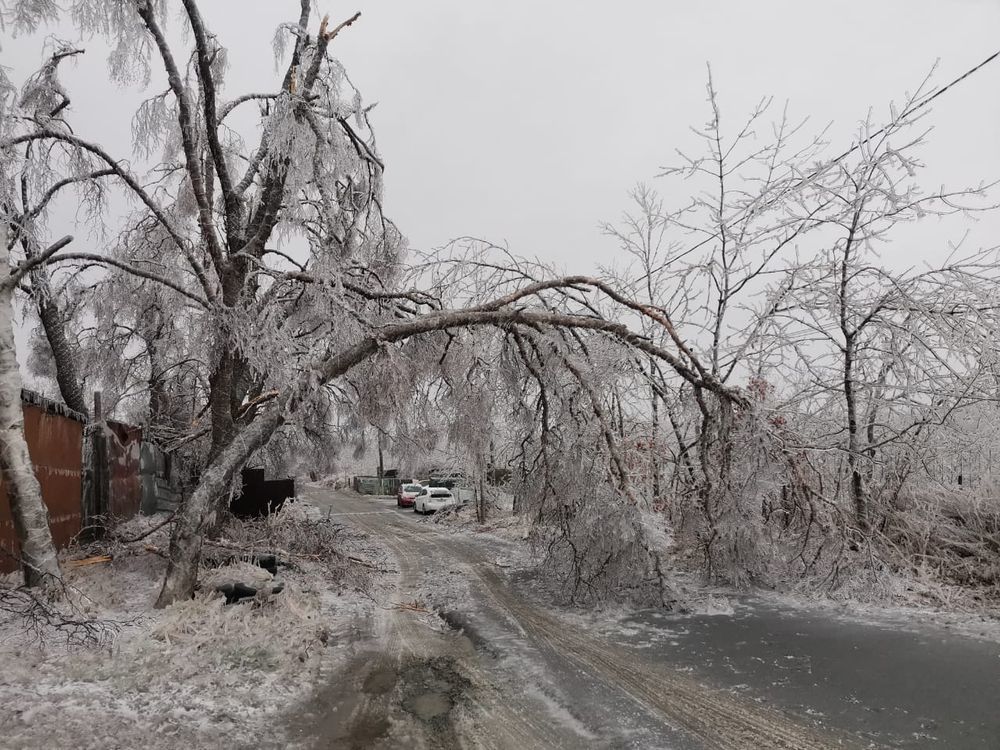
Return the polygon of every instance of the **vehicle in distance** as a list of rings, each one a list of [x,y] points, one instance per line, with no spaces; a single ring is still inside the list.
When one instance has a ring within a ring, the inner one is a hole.
[[[425,514],[446,508],[455,506],[457,503],[455,498],[451,491],[444,487],[423,487],[421,491],[416,497],[414,501],[414,511],[418,513]]]
[[[422,485],[415,483],[406,483],[400,485],[396,493],[397,503],[397,507],[410,507],[414,505],[414,501],[420,492],[424,489]]]
[[[432,475],[429,483],[436,487],[440,487],[454,490],[457,486],[466,485],[468,481],[464,474],[457,473],[445,474]]]

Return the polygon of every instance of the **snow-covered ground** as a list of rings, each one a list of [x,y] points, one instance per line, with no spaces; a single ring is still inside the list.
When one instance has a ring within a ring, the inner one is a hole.
[[[950,654],[972,665],[981,651],[935,636],[946,630],[1000,640],[995,621],[941,612],[938,632],[925,630],[929,610],[887,609],[771,594],[752,597],[678,577],[689,612],[635,611],[625,606],[585,611],[558,607],[536,573],[525,522],[507,513],[479,526],[472,508],[425,518],[395,508],[391,500],[316,489],[303,494],[326,496],[325,505],[293,504],[272,527],[234,526],[226,542],[261,548],[264,541],[292,550],[294,566],[278,570],[286,589],[267,602],[227,606],[206,594],[162,611],[151,608],[166,564],[155,551],[166,548],[165,529],[136,544],[104,543],[114,560],[67,570],[73,601],[84,615],[122,624],[119,632],[98,646],[69,646],[51,631],[40,640],[11,620],[0,626],[0,748],[304,747],[321,738],[387,748],[408,732],[445,748],[454,736],[495,739],[495,747],[518,747],[544,737],[551,747],[605,746],[614,737],[631,747],[648,747],[665,717],[699,737],[745,730],[765,738],[779,725],[809,741],[813,730],[844,729],[873,737],[880,727],[866,721],[866,708],[889,696],[905,709],[909,700],[871,680],[862,706],[847,702],[835,669],[825,692],[815,687],[811,669],[825,658],[852,664],[837,648],[846,638],[863,650],[876,638],[881,657],[903,662]],[[245,562],[222,565],[225,549],[215,548],[215,566],[202,571],[203,589],[227,579],[266,581],[270,574]],[[410,695],[435,697],[441,680],[450,685],[448,722],[436,713],[432,721],[405,702]],[[793,725],[757,705],[760,699],[791,707],[800,722]],[[699,725],[704,706],[724,713],[726,722]],[[355,722],[353,705],[388,723]],[[125,535],[136,535],[155,522],[138,519]],[[753,682],[768,670],[792,681]],[[338,553],[325,557],[316,551],[332,543]],[[938,721],[961,715],[943,706]],[[898,714],[898,732],[909,728],[905,713]],[[844,668],[842,676],[854,685],[857,672]],[[892,635],[912,627],[916,636]],[[827,722],[839,710],[846,719]]]
[[[284,591],[265,602],[225,606],[221,597],[206,593],[160,611],[152,608],[166,561],[145,546],[166,549],[165,531],[160,531],[136,545],[117,545],[113,561],[68,570],[69,600],[78,605],[80,614],[124,624],[101,645],[67,645],[57,632],[45,631],[36,639],[20,622],[8,620],[0,624],[0,748],[74,748],[281,747],[285,746],[284,713],[344,658],[358,621],[366,617],[372,603],[365,589],[368,567],[345,565],[337,578],[326,561],[296,556],[294,568],[278,568]],[[265,580],[270,574],[245,562],[203,571],[204,588],[225,578]],[[363,558],[372,548],[352,530],[337,529],[341,553]]]
[[[531,609],[557,616],[567,633],[583,634],[616,654],[619,661],[639,660],[621,686],[646,669],[689,675],[699,683],[725,691],[748,704],[777,706],[824,731],[845,731],[873,747],[994,747],[1000,725],[994,705],[1000,682],[996,666],[1000,657],[1000,619],[987,608],[946,607],[936,600],[914,595],[920,588],[899,582],[900,596],[875,603],[854,598],[762,591],[747,592],[706,586],[696,575],[675,573],[670,581],[682,598],[685,610],[639,609],[616,603],[600,609],[557,606],[544,569],[532,570],[533,560],[519,541],[524,527],[512,518],[501,518],[479,528],[471,517],[440,516],[436,528],[452,532],[454,546],[477,541],[493,553],[505,540],[509,551],[504,556],[508,580],[525,606],[521,610],[529,622]],[[580,707],[580,683],[560,705]]]

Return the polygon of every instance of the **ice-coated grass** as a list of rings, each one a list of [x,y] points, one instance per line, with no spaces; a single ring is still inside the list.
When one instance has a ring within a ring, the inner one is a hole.
[[[67,577],[74,605],[87,616],[130,621],[114,640],[101,646],[73,647],[54,635],[29,643],[19,622],[0,622],[0,747],[37,748],[180,747],[283,747],[287,728],[281,714],[311,690],[321,670],[339,659],[354,621],[363,616],[371,602],[361,591],[369,574],[354,580],[351,565],[339,566],[336,578],[324,561],[296,556],[293,566],[278,569],[285,590],[265,600],[227,606],[213,588],[218,583],[234,580],[263,583],[272,577],[267,572],[243,560],[202,571],[201,589],[195,597],[159,611],[152,607],[165,567],[165,559],[143,547],[165,545],[165,529],[134,545],[107,542],[115,555],[112,562],[68,570]],[[317,539],[329,537],[304,528],[314,523],[291,513],[267,521],[276,537],[309,539],[314,557],[320,557]],[[335,538],[354,556],[350,534],[340,531]],[[258,529],[237,525],[227,531],[231,539]],[[138,528],[119,529],[119,537],[134,537]],[[142,519],[129,526],[147,529],[153,523]]]

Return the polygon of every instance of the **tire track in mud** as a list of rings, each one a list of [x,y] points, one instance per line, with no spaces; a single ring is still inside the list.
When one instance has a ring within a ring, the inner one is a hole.
[[[821,737],[817,730],[797,724],[778,712],[740,700],[726,693],[708,688],[681,673],[652,667],[628,651],[587,636],[518,596],[474,547],[435,530],[425,530],[418,527],[401,529],[397,521],[381,531],[389,544],[410,564],[428,556],[426,549],[415,555],[411,552],[417,545],[426,546],[439,553],[446,550],[467,564],[494,605],[519,625],[522,632],[557,656],[621,689],[644,708],[663,717],[670,726],[680,729],[718,750],[745,750],[749,748],[771,748],[787,750],[819,750],[832,747],[850,747],[845,738]],[[399,550],[401,540],[408,544],[409,550]],[[379,533],[380,529],[370,528],[370,533]]]
[[[511,625],[512,637],[544,652],[590,681],[631,700],[653,724],[663,726],[663,737],[690,738],[681,744],[721,750],[814,750],[865,746],[852,737],[838,737],[802,723],[782,713],[708,686],[669,667],[649,664],[636,652],[591,636],[517,594],[475,544],[390,511],[386,513],[343,513],[344,519],[382,541],[396,559],[399,575],[375,625],[376,635],[385,648],[370,657],[369,674],[400,673],[406,663],[437,658],[449,658],[470,685],[456,708],[448,737],[420,731],[408,740],[406,747],[461,747],[497,750],[540,748],[620,747],[622,738],[584,737],[559,724],[540,701],[526,696],[515,680],[502,678],[503,665],[485,664],[465,638],[465,653],[455,653],[462,641],[434,629],[416,612],[394,606],[416,597],[427,564],[463,567],[474,590],[482,594],[480,603]],[[374,717],[392,717],[395,725],[401,717],[388,692],[365,700],[352,717],[362,728]],[[370,501],[339,494],[336,499],[339,507],[370,507]]]
[[[749,748],[771,748],[787,750],[820,750],[824,748],[859,746],[848,739],[822,735],[816,730],[798,724],[779,712],[748,703],[726,693],[705,686],[681,673],[649,665],[627,650],[590,638],[514,595],[508,584],[486,565],[479,565],[477,573],[492,600],[511,614],[532,638],[565,659],[620,688],[639,704],[663,717],[670,726],[681,729],[705,743],[707,747],[723,750],[745,750]]]
[[[502,692],[487,671],[483,669],[470,643],[470,651],[456,660],[471,685],[459,712],[462,731],[456,739],[456,746],[489,750],[506,750],[536,748],[580,748],[581,737],[559,731],[541,708],[524,701],[521,697]],[[402,602],[407,596],[407,591],[416,589],[415,571],[423,570],[427,559],[440,560],[455,557],[440,554],[448,537],[435,530],[423,529],[399,518],[398,514],[391,514],[396,517],[389,522],[352,518],[352,522],[379,537],[397,561],[400,578],[395,590],[396,602]],[[388,653],[398,648],[416,658],[454,648],[454,639],[432,631],[413,611],[388,608],[387,627]],[[463,562],[463,569],[471,567]]]
[[[341,512],[329,514],[379,539],[395,561],[398,574],[389,579],[366,629],[375,648],[366,648],[328,678],[328,686],[316,694],[305,712],[313,747],[377,748],[381,747],[519,749],[581,747],[580,738],[560,732],[543,709],[497,688],[492,674],[480,667],[480,656],[467,638],[448,630],[436,615],[424,614],[405,607],[419,596],[424,568],[439,563],[465,570],[467,566],[443,551],[437,532],[417,526],[391,510],[370,512]],[[443,671],[458,686],[452,705],[442,705],[439,675]],[[413,675],[433,681],[430,697],[435,716],[419,715],[427,706],[425,684],[411,685]],[[356,508],[357,498],[338,498],[338,508]]]

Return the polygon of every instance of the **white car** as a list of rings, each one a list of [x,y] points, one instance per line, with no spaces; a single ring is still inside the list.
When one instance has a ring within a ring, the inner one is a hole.
[[[423,487],[421,491],[416,497],[414,501],[414,512],[418,513],[425,514],[446,508],[453,507],[458,504],[455,498],[449,489],[442,487]]]

